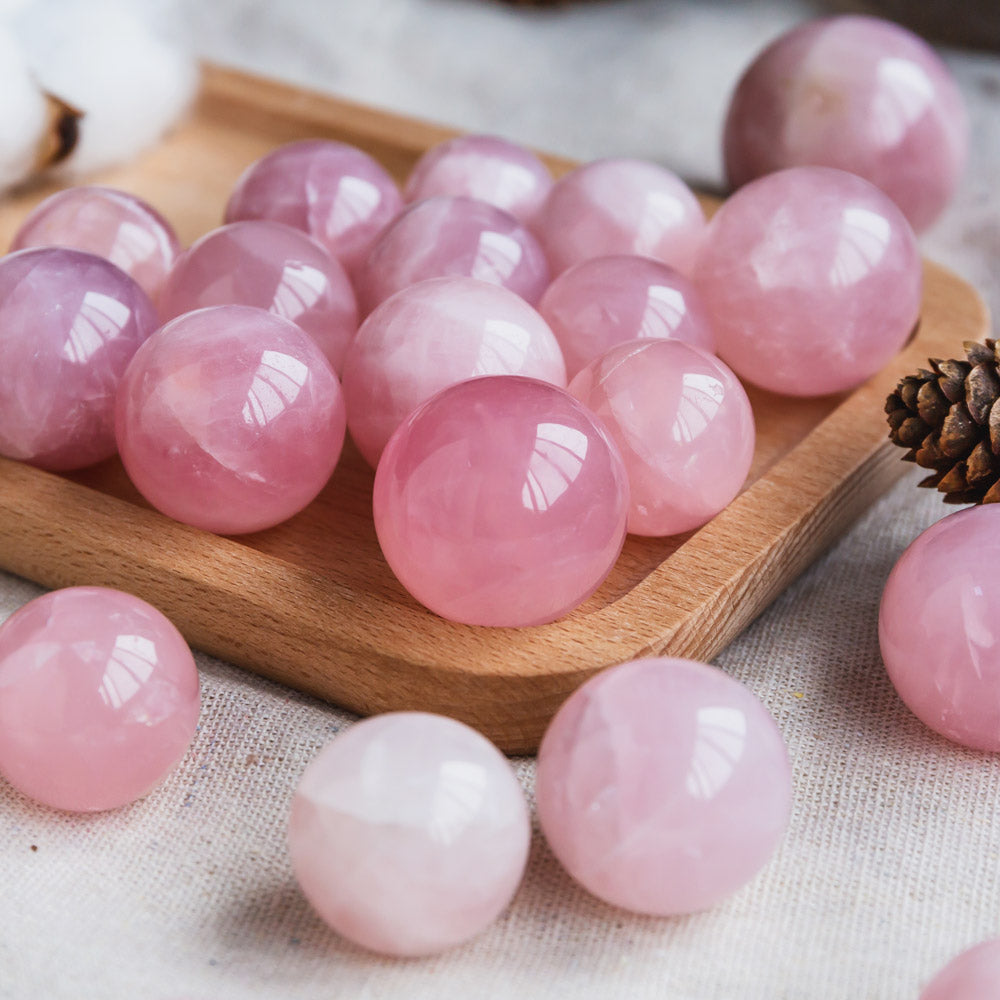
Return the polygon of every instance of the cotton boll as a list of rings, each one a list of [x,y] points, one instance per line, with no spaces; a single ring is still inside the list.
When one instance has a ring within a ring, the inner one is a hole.
[[[49,117],[49,102],[33,78],[16,39],[0,24],[0,93],[2,100],[0,115],[0,189],[13,185],[31,173],[39,158],[44,156],[45,138],[48,133]]]

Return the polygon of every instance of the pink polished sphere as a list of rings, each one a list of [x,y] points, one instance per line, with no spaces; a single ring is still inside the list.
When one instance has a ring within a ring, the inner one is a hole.
[[[570,383],[569,391],[600,418],[619,448],[628,474],[630,498],[628,532],[653,536],[673,535],[701,526],[730,503],[742,488],[754,455],[755,435],[752,407],[742,386],[726,365],[710,354],[677,340],[637,340],[618,345],[582,370]]]
[[[920,995],[920,1000],[996,1000],[1000,995],[1000,938],[983,942],[961,953],[939,972]]]
[[[122,461],[135,486],[154,507],[172,518],[221,535],[258,531],[286,520],[310,503],[328,480],[338,460],[345,436],[346,420],[342,395],[335,373],[312,339],[294,323],[262,310],[245,306],[216,306],[187,314],[163,326],[137,353],[123,379],[117,407],[116,429]]]
[[[402,198],[396,183],[380,164],[367,154],[352,146],[329,140],[316,139],[290,143],[282,146],[252,164],[239,179],[226,206],[225,222],[253,219],[270,219],[303,230],[324,245],[352,276],[365,257],[378,233],[402,209]]]
[[[949,202],[965,165],[968,143],[968,123],[962,96],[946,65],[923,40],[892,22],[861,16],[841,16],[810,21],[791,30],[765,49],[743,75],[731,100],[724,132],[724,155],[730,183],[736,187],[774,170],[792,166],[819,165],[843,169],[864,177],[892,198],[918,232],[931,224]]]
[[[527,375],[565,387],[565,367],[558,343],[540,315],[516,294],[504,288],[471,278],[445,277],[418,282],[386,300],[364,322],[349,350],[344,369],[343,387],[350,434],[361,453],[374,468],[394,429],[421,403],[452,383],[479,376],[507,374]]]
[[[166,617],[142,600],[119,591],[95,587],[75,587],[48,593],[26,604],[0,626],[0,772],[24,794],[50,807],[76,811],[97,811],[120,807],[146,795],[167,776],[185,753],[193,737],[199,716],[199,681],[193,657],[182,636]]]
[[[741,188],[721,207],[712,220],[693,276],[713,319],[719,354],[741,377],[771,391],[796,396],[817,396],[852,389],[883,367],[906,342],[919,316],[922,290],[922,266],[912,229],[894,203],[871,183],[842,171],[819,167],[799,167],[771,174]]]
[[[403,190],[404,200],[413,202],[437,195],[462,196],[484,201],[508,212],[523,223],[527,223],[538,209],[552,187],[553,181],[550,171],[536,155],[524,147],[501,138],[487,135],[463,135],[430,148],[417,162],[409,176]]]
[[[551,622],[575,608],[599,586],[614,565],[624,543],[628,496],[627,476],[616,446],[594,417],[562,388],[519,376],[495,376],[466,381],[447,388],[423,404],[400,425],[384,451],[376,473],[373,503],[376,532],[385,558],[401,583],[417,600],[442,617],[471,625],[522,626]]]
[[[81,469],[115,454],[114,409],[119,383],[134,353],[156,327],[156,311],[138,284],[108,260],[76,249],[48,247],[21,251],[0,259],[0,454],[49,470]]]
[[[521,881],[530,842],[530,825],[525,797],[506,758],[482,735],[454,719],[420,712],[396,712],[371,717],[350,727],[322,749],[304,773],[293,800],[288,839],[294,871],[302,890],[325,921],[341,935],[367,948],[394,956],[429,955],[457,945],[482,932],[507,906]]]
[[[315,340],[336,371],[340,372],[345,352],[358,327],[357,305],[352,285],[342,265],[319,244],[299,230],[268,220],[252,220],[228,224],[203,236],[182,255],[171,272],[160,301],[160,314],[164,321],[205,306],[240,304],[258,307],[295,322]]]
[[[674,339],[688,342],[711,353],[716,347],[708,313],[695,286],[680,273],[656,260],[639,256],[616,255],[589,259],[569,268],[552,281],[537,308],[551,328],[562,348],[569,377],[619,343],[636,339]]]
[[[172,226],[154,209],[144,201],[123,191],[98,186],[78,186],[58,192],[43,200],[26,218],[13,238],[11,250],[54,245],[75,248],[106,258],[130,275],[155,303],[167,274],[182,249]]]
[[[465,276],[503,286],[515,292],[531,304],[536,303],[549,283],[550,272],[544,255],[534,236],[511,215],[491,205],[468,198],[439,196],[423,200],[405,209],[377,239],[358,276],[356,286],[362,312],[366,314],[391,295],[416,282],[439,276]]]
[[[718,669],[689,660],[658,658],[638,660],[602,671],[571,695],[555,715],[542,740],[537,763],[536,802],[543,832],[558,860],[588,891],[611,904],[640,913],[665,916],[690,913],[714,906],[749,881],[769,859],[784,833],[790,815],[791,777],[785,746],[773,718],[750,691]]]
[[[654,163],[640,160],[607,158],[584,164],[557,181],[531,224],[540,241],[555,275],[588,258],[623,254],[650,256],[687,274],[706,228],[704,214],[695,196],[677,175]]]

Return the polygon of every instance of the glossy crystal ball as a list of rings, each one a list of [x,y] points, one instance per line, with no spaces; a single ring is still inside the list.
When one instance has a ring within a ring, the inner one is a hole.
[[[993,1000],[1000,995],[1000,939],[992,939],[980,943],[963,952],[946,965],[933,979],[920,995],[919,1000]]]

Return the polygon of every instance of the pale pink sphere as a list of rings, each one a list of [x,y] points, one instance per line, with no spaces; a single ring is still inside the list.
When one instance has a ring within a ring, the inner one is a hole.
[[[29,602],[0,625],[0,773],[24,794],[48,806],[72,811],[97,811],[120,807],[146,795],[167,776],[188,749],[196,728],[200,708],[198,675],[192,655],[180,632],[159,611],[132,595],[100,587],[75,587],[48,593]]]
[[[650,536],[673,535],[699,527],[728,505],[743,486],[754,455],[755,433],[752,409],[743,386],[723,362],[694,346],[673,340],[637,340],[618,345],[583,369],[571,382],[568,390],[601,420],[621,452],[628,475],[630,498],[628,532]]]
[[[344,368],[343,387],[350,435],[366,460],[374,467],[394,430],[422,402],[449,385],[470,378],[487,375],[514,374],[530,376],[562,386],[566,384],[565,367],[559,345],[541,316],[518,295],[502,287],[462,276],[431,279],[409,287],[385,300],[364,322],[349,350]]]
[[[181,255],[169,276],[160,301],[160,315],[164,321],[205,306],[240,304],[258,307],[295,322],[315,340],[336,371],[340,372],[345,352],[358,327],[358,313],[353,287],[343,267],[326,249],[301,231],[271,220],[250,220],[225,225],[206,234]]]
[[[691,281],[669,266],[650,258],[631,255],[614,255],[585,260],[569,268],[553,280],[540,300],[538,308],[562,347],[569,377],[619,343],[636,339],[658,338],[684,341],[714,353],[715,341],[708,313],[698,291]]]
[[[690,269],[705,229],[705,216],[694,194],[676,174],[652,162],[621,158],[606,158],[584,164],[558,180],[533,220],[532,227],[540,241],[555,275],[588,258],[621,254],[650,256],[686,273]]]
[[[520,376],[491,376],[455,384],[425,402],[401,424],[386,447],[376,473],[373,503],[376,532],[385,558],[401,583],[417,600],[442,617],[471,625],[522,626],[551,622],[575,608],[599,586],[614,565],[624,543],[628,498],[627,476],[617,447],[597,420],[562,388]]]
[[[483,736],[463,724],[446,717],[417,712],[399,712],[375,716],[351,726],[320,751],[304,773],[292,803],[288,842],[296,878],[310,902],[332,929],[361,946],[394,956],[426,956],[457,945],[482,932],[508,905],[521,881],[530,842],[530,822],[524,795],[506,758]]]
[[[922,533],[904,552],[889,576],[881,601],[879,627],[881,652],[888,674],[903,701],[921,721],[948,739],[976,749],[1000,752],[1000,506],[984,505],[949,515]]]
[[[283,145],[252,164],[238,180],[225,209],[225,222],[251,219],[271,219],[305,231],[326,247],[343,265],[352,276],[365,257],[378,233],[403,207],[402,197],[394,180],[379,163],[363,151],[347,144],[323,139],[312,139]]]
[[[950,962],[937,974],[920,995],[920,1000],[996,1000],[1000,995],[1000,938],[985,941],[963,952]]]
[[[135,356],[123,380],[117,406],[116,428],[121,458],[134,485],[155,508],[175,519],[218,534],[237,534],[261,530],[288,519],[311,502],[327,482],[340,456],[347,421],[337,375],[312,339],[293,322],[249,306],[215,306],[181,316],[158,330]]]
[[[75,249],[49,247],[24,250],[0,259],[0,454],[47,469],[64,470],[85,467],[115,454],[114,409],[119,383],[134,353],[156,327],[157,319],[151,302],[135,281],[106,259]]]
[[[538,209],[552,187],[553,181],[550,171],[536,155],[524,147],[499,137],[487,135],[463,135],[434,146],[419,159],[411,172],[403,189],[404,200],[412,202],[436,195],[463,196],[486,202],[506,211],[522,222],[527,223]]]
[[[852,389],[882,368],[906,342],[919,316],[922,291],[922,267],[913,231],[898,208],[885,194],[865,180],[837,169],[799,166],[768,175],[737,190],[713,217],[693,277],[711,314],[719,355],[743,378],[771,391],[796,396],[817,396]]]
[[[739,82],[731,100],[724,132],[724,154],[729,182],[736,187],[767,173],[790,166],[817,165],[841,168],[866,178],[892,198],[918,232],[929,226],[949,202],[965,165],[968,143],[968,122],[962,96],[947,66],[923,40],[898,25],[874,18],[850,15],[808,21],[781,36],[756,58]]]
[[[577,690],[558,711],[546,731],[537,757],[536,802],[543,832],[559,862],[589,891],[610,904],[640,913],[663,916],[691,913],[713,907],[748,882],[772,856],[788,824],[791,802],[791,774],[783,739],[770,713],[748,689],[714,667],[684,659],[656,658],[633,661],[602,671]]]
[[[108,259],[132,277],[155,303],[165,278],[181,249],[180,243],[172,226],[154,209],[142,199],[122,191],[98,186],[78,186],[54,193],[41,202],[24,220],[14,237],[11,251],[32,247],[56,245],[83,250]]]
[[[357,277],[356,286],[362,313],[366,314],[391,295],[419,281],[442,276],[461,276],[474,278],[509,288],[531,304],[536,303],[549,283],[550,273],[545,256],[535,237],[511,215],[491,205],[470,198],[437,196],[419,202],[404,210],[378,238]]]

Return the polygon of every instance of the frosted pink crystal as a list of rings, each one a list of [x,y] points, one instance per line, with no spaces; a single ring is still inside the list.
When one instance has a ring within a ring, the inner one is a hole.
[[[512,374],[474,379],[447,388],[423,404],[402,423],[388,443],[378,467],[374,489],[374,522],[384,556],[400,581],[418,601],[445,618],[473,625],[520,626],[547,623],[569,612],[597,588],[614,565],[624,541],[629,488],[618,449],[592,415],[562,388]]]
[[[0,454],[52,470],[79,469],[115,454],[114,417],[115,396],[126,367],[139,345],[156,329],[156,314],[147,296],[129,276],[103,258],[74,249],[40,248],[25,250],[0,259]]]
[[[321,751],[305,771],[293,800],[288,839],[295,875],[306,896],[326,922],[341,935],[367,948],[396,956],[427,955],[455,946],[479,934],[507,907],[521,880],[531,838],[526,800],[507,760],[485,737],[455,720],[425,713],[403,712],[370,717],[341,733]]]
[[[715,342],[708,313],[695,286],[677,271],[651,258],[626,255],[590,258],[569,268],[552,281],[540,300],[538,308],[562,347],[569,377],[617,344],[634,339],[659,338],[682,340],[713,353]]]
[[[906,342],[919,315],[922,290],[922,268],[913,232],[895,203],[869,182],[842,171],[820,167],[797,167],[771,174],[739,189],[712,218],[693,276],[712,317],[719,355],[743,378],[776,392],[798,396],[816,396],[851,389],[882,368]]]
[[[783,835],[790,814],[791,775],[783,740],[770,714],[749,690],[716,668],[688,660],[661,658],[634,661],[602,671],[577,690],[562,706],[545,732],[537,760],[536,801],[542,829],[557,858],[588,891],[610,903],[636,912],[657,915],[684,914],[712,907],[746,883],[767,862]]]
[[[618,345],[582,370],[572,381],[568,390],[600,418],[619,448],[628,474],[630,498],[628,532],[656,536],[677,534],[702,525],[722,509],[737,495],[747,476],[754,453],[755,435],[752,409],[744,389],[726,365],[713,356],[679,340],[637,340]]]
[[[374,467],[394,430],[413,409],[442,388],[464,379],[491,374],[521,374],[566,386],[565,368],[558,342],[537,312],[516,294],[504,288],[471,278],[445,277],[417,283],[387,299],[367,318],[350,347],[344,369],[343,387],[351,436],[366,460]]]
[[[918,232],[930,225],[948,203],[957,185],[967,155],[968,125],[962,96],[946,65],[924,41],[894,23],[863,16],[843,16],[810,21],[783,35],[760,54],[741,79],[731,101],[724,132],[725,161],[730,183],[736,186],[780,168],[803,165],[823,165],[848,170],[876,184],[896,202]]]
[[[64,246],[86,251],[106,258],[130,275],[155,303],[168,272],[182,248],[172,226],[146,202],[125,192],[105,187],[79,186],[56,192],[40,203],[24,220],[13,239],[11,250],[50,245]]]
[[[215,306],[184,315],[158,330],[135,356],[123,380],[117,406],[116,429],[121,457],[132,482],[152,505],[170,517],[221,535],[251,532],[278,524],[306,506],[326,483],[340,456],[346,424],[343,400],[335,373],[312,339],[294,323],[249,306]]]
[[[920,1000],[993,1000],[1000,995],[1000,939],[993,939],[983,942],[961,953],[939,972],[920,995]]]
[[[145,795],[163,780],[185,752],[195,732],[199,713],[199,682],[193,656],[179,632],[159,611],[128,593],[97,587],[77,587],[47,593],[23,606],[0,626],[0,773],[26,795],[51,807],[77,811],[96,811],[120,807]]]
[[[419,281],[439,276],[466,276],[503,286],[515,292],[531,304],[536,303],[548,284],[550,275],[546,259],[534,236],[512,216],[498,208],[470,198],[436,196],[417,203],[404,210],[378,238],[357,277],[356,286],[362,313],[366,314],[392,294]]]
[[[262,308],[293,321],[311,335],[338,373],[341,368],[345,352],[359,325],[354,290],[342,265],[323,247],[301,231],[269,220],[251,220],[226,225],[203,236],[180,257],[170,275],[160,302],[160,314],[164,321],[205,306],[241,304]]]

